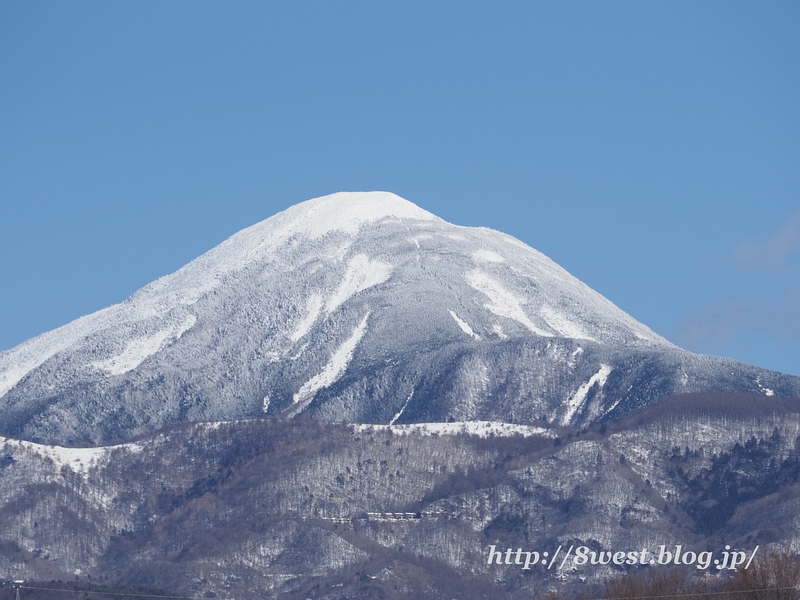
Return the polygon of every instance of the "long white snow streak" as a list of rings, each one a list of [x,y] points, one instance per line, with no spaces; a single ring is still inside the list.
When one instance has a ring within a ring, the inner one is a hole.
[[[486,262],[501,263],[505,262],[505,258],[502,256],[492,251],[485,249],[479,249],[472,254],[474,260],[482,262]]]
[[[773,396],[774,394],[774,390],[765,387],[761,385],[760,377],[757,377],[756,382],[759,388],[764,392],[766,396]]]
[[[403,406],[400,411],[396,414],[390,422],[390,425],[394,425],[394,424],[402,415],[412,398],[414,394],[413,388],[412,390]]]
[[[149,336],[135,339],[127,344],[124,350],[120,354],[105,360],[92,363],[96,367],[106,371],[112,375],[121,375],[134,369],[149,357],[156,353],[164,347],[178,339],[195,324],[197,316],[190,314],[180,323],[175,326],[161,330]]]
[[[389,430],[394,434],[399,435],[417,434],[424,435],[453,435],[462,434],[475,435],[480,437],[521,435],[526,437],[536,435],[551,437],[555,437],[555,432],[541,427],[490,421],[462,421],[447,423],[421,423],[397,425],[367,424],[354,425],[355,432],[363,432]]]
[[[609,365],[601,364],[599,371],[592,376],[589,381],[581,385],[572,396],[567,400],[565,413],[560,420],[562,425],[568,425],[578,410],[583,404],[589,391],[595,383],[599,383],[600,387],[604,386],[608,376],[613,369]]]
[[[290,337],[292,341],[296,342],[308,333],[318,317],[323,305],[323,300],[321,295],[314,293],[308,299],[306,308],[307,313],[303,320],[299,323]]]
[[[584,339],[592,341],[597,341],[585,332],[582,327],[562,314],[558,313],[548,306],[543,306],[538,310],[539,314],[547,323],[554,330],[564,337],[575,339]]]
[[[448,311],[463,332],[472,337],[476,339],[480,339],[480,336],[474,333],[470,325],[461,319],[459,317],[453,310],[448,309]]]
[[[321,372],[305,383],[293,397],[294,407],[291,411],[290,416],[294,416],[304,409],[313,399],[317,391],[333,384],[345,371],[352,357],[354,350],[366,331],[369,314],[368,312],[354,331],[352,335],[339,346]]]
[[[507,290],[497,281],[479,269],[475,269],[467,274],[467,281],[470,286],[486,295],[490,299],[491,303],[484,306],[496,315],[516,320],[538,336],[553,337],[550,333],[544,331],[535,326],[522,309],[521,302],[516,296]]]
[[[503,331],[501,326],[497,323],[493,324],[492,330],[496,335],[502,339],[508,339],[508,337]]]
[[[359,253],[351,259],[343,279],[337,289],[325,305],[326,313],[330,314],[351,297],[361,291],[384,282],[389,278],[391,271],[391,266],[383,262],[370,260],[368,256]]]
[[[618,398],[608,409],[604,411],[603,416],[610,414],[617,406],[620,402],[621,402],[622,398]]]
[[[96,331],[114,323],[119,304],[80,318],[66,325],[31,339],[10,350],[0,353],[0,397],[2,397],[30,372],[38,367],[54,355],[72,346],[84,337]]]
[[[43,352],[37,355],[33,352],[20,352],[21,356],[19,362],[12,364],[3,371],[0,375],[0,398],[4,395],[30,372],[39,366],[63,348],[54,348],[51,352]]]

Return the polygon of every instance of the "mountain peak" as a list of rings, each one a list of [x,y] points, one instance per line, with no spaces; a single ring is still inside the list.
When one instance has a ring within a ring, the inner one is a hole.
[[[378,222],[384,219],[409,219],[423,221],[442,221],[439,217],[390,192],[374,191],[370,192],[341,192],[317,198],[300,203],[266,221],[285,220],[280,217],[286,218],[288,227],[292,233],[305,233],[315,239],[333,231],[340,231],[353,235],[364,225]]]
[[[758,392],[764,386],[780,396],[800,392],[800,382],[755,370],[740,377],[729,364],[701,359],[675,347],[537,251],[510,236],[489,229],[455,226],[389,192],[344,192],[303,202],[237,233],[182,268],[144,287],[124,302],[82,318],[0,354],[0,433],[42,440],[57,438],[78,443],[118,440],[175,422],[221,420],[268,415],[289,417],[301,414],[330,421],[385,423],[490,420],[526,424],[549,422],[579,426],[617,415],[668,394],[709,390]]]

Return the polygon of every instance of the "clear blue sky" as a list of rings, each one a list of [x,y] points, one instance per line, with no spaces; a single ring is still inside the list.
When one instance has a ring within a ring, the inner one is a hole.
[[[53,2],[4,0],[0,5],[0,350],[123,299],[145,284],[176,269],[235,232],[300,201],[341,190],[390,190],[458,225],[484,225],[510,233],[543,252],[658,333],[691,350],[727,356],[800,376],[800,2],[466,2],[283,1],[269,2]]]

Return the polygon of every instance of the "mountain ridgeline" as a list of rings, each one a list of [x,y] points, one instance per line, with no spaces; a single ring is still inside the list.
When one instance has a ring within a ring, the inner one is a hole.
[[[340,193],[304,202],[238,233],[173,274],[155,281],[124,301],[0,353],[0,434],[34,441],[81,445],[117,442],[179,422],[218,421],[266,416],[289,418],[307,416],[327,421],[378,424],[485,420],[528,425],[585,426],[619,417],[668,395],[693,392],[739,392],[786,397],[800,396],[800,379],[724,359],[692,354],[670,344],[535,250],[509,236],[490,229],[454,226],[393,194],[377,193]]]

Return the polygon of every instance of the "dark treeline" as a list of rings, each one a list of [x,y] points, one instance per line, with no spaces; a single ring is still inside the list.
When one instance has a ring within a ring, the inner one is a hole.
[[[19,591],[14,584],[8,583],[0,585],[0,600],[15,600],[18,590],[20,600],[93,600],[151,600],[158,599],[163,600],[172,599],[177,600],[184,598],[165,590],[139,586],[131,587],[99,585],[86,582],[70,582],[54,581],[44,582],[27,581],[19,585]]]
[[[702,392],[681,394],[666,397],[643,409],[624,416],[617,421],[608,423],[614,432],[633,428],[657,421],[663,421],[671,418],[684,419],[701,416],[717,417],[722,416],[735,419],[748,419],[760,416],[800,414],[800,398],[785,398],[747,393],[724,393]]]
[[[606,600],[648,599],[725,600],[800,600],[800,556],[771,553],[753,563],[749,569],[740,569],[727,579],[699,574],[688,569],[647,569],[642,572],[629,574],[608,582],[604,587],[600,596],[576,596],[580,600],[599,598]],[[560,600],[568,597],[555,593],[537,597],[541,600]]]

